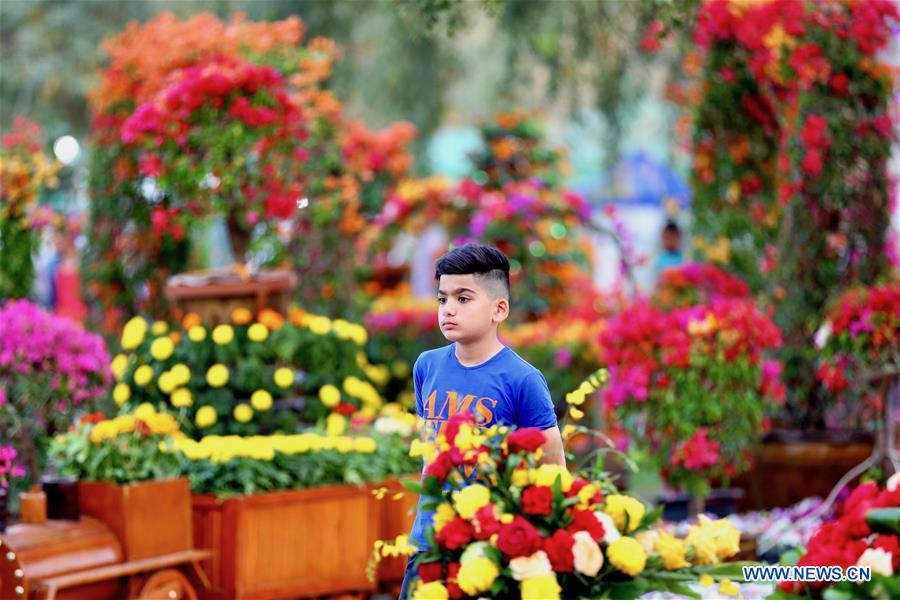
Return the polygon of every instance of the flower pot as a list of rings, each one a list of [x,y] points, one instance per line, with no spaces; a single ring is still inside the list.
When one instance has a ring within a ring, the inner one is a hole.
[[[188,480],[184,478],[141,482],[120,485],[107,482],[78,482],[78,497],[81,514],[101,520],[112,530],[121,543],[126,560],[134,560],[193,549],[190,506],[191,500]]]
[[[705,500],[704,507],[704,512],[722,518],[737,513],[739,503],[743,498],[745,494],[743,490],[736,488],[722,488],[720,489],[713,489],[709,495]]]
[[[43,490],[47,497],[47,514],[49,519],[76,521],[80,518],[78,495],[78,484],[76,478],[67,476],[42,476],[42,483]]]
[[[20,493],[20,515],[23,523],[31,525],[44,525],[47,521],[47,501],[46,494],[39,488],[35,486],[28,491]]]
[[[732,486],[744,490],[745,496],[739,503],[740,510],[764,510],[791,505],[805,498],[815,496],[826,497],[842,476],[871,455],[874,445],[873,437],[866,432],[854,431],[821,431],[777,430],[767,434],[762,443],[754,452],[754,465],[751,470],[733,481]]]
[[[250,597],[256,600],[372,591],[375,585],[367,579],[365,569],[379,531],[379,511],[368,487],[339,485],[299,490],[280,491],[224,498],[207,495],[194,495],[192,500],[194,535],[198,547],[214,550],[215,556],[201,564],[217,593],[211,597],[239,600]]]

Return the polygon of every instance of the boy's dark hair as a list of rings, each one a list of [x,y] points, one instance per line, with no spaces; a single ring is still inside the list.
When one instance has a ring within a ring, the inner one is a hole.
[[[442,275],[460,275],[471,274],[490,283],[496,283],[508,299],[510,294],[509,271],[509,260],[505,254],[496,248],[472,243],[468,243],[452,250],[443,255],[436,263],[435,279],[439,280]]]
[[[681,231],[679,227],[675,221],[671,219],[668,219],[665,224],[664,229],[663,227],[663,232],[669,232],[674,233],[680,235]]]

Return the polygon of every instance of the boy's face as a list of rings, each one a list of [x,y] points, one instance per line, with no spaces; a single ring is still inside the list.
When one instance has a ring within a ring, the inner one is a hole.
[[[681,237],[680,233],[673,231],[664,231],[662,237],[662,245],[665,250],[669,252],[675,252],[681,249]]]
[[[471,273],[464,275],[442,275],[439,280],[438,299],[439,306],[438,313],[441,331],[447,340],[464,343],[477,341],[489,334],[508,316],[509,310],[508,300],[490,289],[493,284],[485,285]]]

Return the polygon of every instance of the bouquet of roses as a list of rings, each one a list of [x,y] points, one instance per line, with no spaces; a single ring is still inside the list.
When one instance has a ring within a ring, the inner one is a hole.
[[[786,555],[781,562],[794,562],[799,566],[839,566],[845,569],[852,565],[871,568],[871,580],[863,583],[843,582],[830,585],[824,582],[810,583],[782,582],[778,592],[769,598],[782,598],[798,596],[821,595],[825,598],[900,598],[900,474],[895,474],[883,488],[873,482],[866,482],[854,489],[838,511],[838,518],[823,525],[811,538],[805,552],[800,557]]]
[[[564,597],[601,597],[632,598],[651,590],[664,590],[696,596],[683,582],[697,580],[701,573],[731,575],[739,570],[719,563],[739,551],[739,531],[726,522],[701,520],[683,540],[650,527],[662,511],[647,512],[640,500],[617,493],[611,483],[584,479],[554,464],[539,464],[544,436],[537,428],[512,429],[495,426],[483,431],[476,428],[471,414],[455,414],[435,443],[414,443],[411,453],[424,455],[427,465],[421,483],[411,483],[407,486],[427,498],[422,508],[435,511],[433,524],[425,533],[431,547],[417,557],[418,582],[413,587],[413,598],[513,597],[550,599]],[[397,549],[383,543],[379,548],[388,556]],[[404,550],[410,553],[416,550],[408,546]]]

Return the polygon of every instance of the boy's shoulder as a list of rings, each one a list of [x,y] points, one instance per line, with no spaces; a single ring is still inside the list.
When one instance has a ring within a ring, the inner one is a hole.
[[[452,344],[446,346],[440,347],[422,352],[415,361],[414,365],[414,369],[417,369],[425,367],[447,357],[448,353],[452,347]]]
[[[515,365],[514,369],[518,372],[523,380],[535,374],[537,374],[543,377],[542,372],[516,353],[512,348],[508,348],[509,359],[512,364]]]

